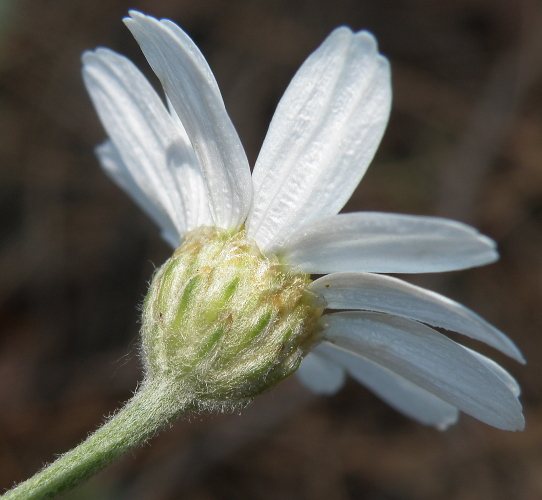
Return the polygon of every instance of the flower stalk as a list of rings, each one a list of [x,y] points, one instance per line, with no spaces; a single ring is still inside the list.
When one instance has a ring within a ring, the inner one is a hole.
[[[77,447],[63,455],[29,479],[2,495],[3,500],[39,500],[51,498],[68,490],[88,479],[114,461],[149,439],[180,416],[191,411],[192,402],[186,399],[180,394],[177,385],[164,380],[145,381],[127,404]]]

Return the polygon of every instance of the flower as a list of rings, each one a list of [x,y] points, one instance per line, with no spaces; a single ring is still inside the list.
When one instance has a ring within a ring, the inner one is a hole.
[[[302,287],[324,300],[326,308],[344,311],[322,315],[298,371],[301,381],[316,392],[330,394],[341,388],[346,372],[400,411],[422,423],[443,429],[457,420],[459,410],[493,426],[508,430],[524,429],[517,382],[497,363],[455,342],[430,327],[454,331],[484,342],[523,363],[522,355],[508,337],[463,306],[443,296],[379,273],[415,273],[449,271],[486,264],[498,258],[493,241],[462,223],[440,218],[369,212],[339,214],[371,162],[387,123],[391,99],[389,63],[377,50],[375,38],[366,31],[355,33],[344,26],[335,30],[299,69],[278,106],[251,176],[244,150],[226,111],[216,81],[203,56],[190,38],[172,21],[155,19],[133,11],[125,21],[164,87],[167,107],[137,68],[127,59],[103,47],[83,55],[85,84],[110,139],[96,149],[104,170],[126,191],[161,228],[163,237],[175,248],[195,235],[210,231],[242,237],[244,242],[296,274],[325,274]],[[285,375],[296,368],[298,361],[292,363]]]

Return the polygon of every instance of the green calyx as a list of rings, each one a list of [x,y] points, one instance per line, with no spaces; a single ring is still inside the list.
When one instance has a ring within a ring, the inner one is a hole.
[[[243,405],[296,370],[301,360],[318,338],[318,321],[325,304],[307,289],[310,282],[309,276],[279,262],[276,257],[263,255],[255,242],[247,238],[244,230],[234,233],[215,227],[201,227],[186,235],[173,256],[155,273],[143,309],[142,349],[147,379],[177,380],[184,394],[190,394],[196,411],[232,409]]]

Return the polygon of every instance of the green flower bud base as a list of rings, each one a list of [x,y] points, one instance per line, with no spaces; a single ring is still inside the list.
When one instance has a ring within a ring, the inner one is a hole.
[[[326,304],[307,289],[311,278],[282,263],[276,256],[265,256],[243,230],[233,233],[219,228],[201,227],[187,234],[173,256],[155,273],[144,303],[141,350],[145,371],[145,378],[135,395],[124,407],[75,449],[59,457],[55,462],[6,493],[2,498],[12,500],[34,500],[51,498],[75,486],[148,439],[182,415],[198,412],[234,410],[246,405],[257,395],[270,388],[296,370],[303,357],[319,339],[320,328],[317,323]]]
[[[317,322],[325,305],[307,289],[310,280],[308,275],[298,273],[290,266],[281,264],[276,256],[264,256],[255,243],[246,237],[244,231],[233,233],[214,227],[202,227],[186,235],[181,245],[174,254],[155,274],[144,304],[142,336],[143,357],[146,361],[147,378],[176,379],[196,403],[198,411],[230,410],[246,404],[256,395],[273,386],[296,370],[302,358],[317,340],[318,333]]]

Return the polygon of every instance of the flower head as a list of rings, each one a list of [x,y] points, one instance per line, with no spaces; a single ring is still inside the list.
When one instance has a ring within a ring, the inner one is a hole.
[[[505,335],[463,306],[440,295],[379,273],[413,273],[457,270],[493,262],[497,257],[494,243],[469,226],[446,219],[370,212],[338,214],[363,176],[379,144],[388,119],[391,99],[389,63],[379,52],[372,34],[336,28],[300,68],[279,104],[251,176],[244,150],[226,111],[214,75],[193,41],[174,23],[132,12],[125,21],[164,87],[167,107],[136,67],[126,58],[104,48],[83,54],[85,83],[110,139],[96,149],[104,170],[125,189],[161,228],[163,237],[178,251],[156,274],[145,304],[143,338],[147,373],[197,373],[192,384],[203,398],[210,385],[224,397],[250,398],[298,368],[300,379],[316,392],[331,393],[339,389],[347,372],[393,406],[418,421],[443,429],[456,421],[459,409],[495,427],[514,431],[524,426],[517,384],[498,364],[437,332],[431,326],[455,331],[486,343],[523,363],[521,353]],[[324,307],[349,311],[321,315]],[[327,274],[311,283],[309,274]],[[199,312],[187,315],[188,303]]]

